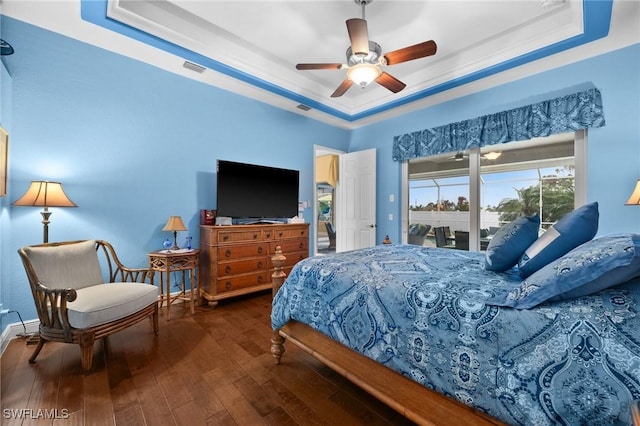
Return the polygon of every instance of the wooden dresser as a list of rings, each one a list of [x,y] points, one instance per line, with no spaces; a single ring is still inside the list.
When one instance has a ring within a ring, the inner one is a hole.
[[[254,225],[210,226],[200,225],[200,293],[210,306],[216,306],[219,300],[271,288],[272,287],[271,276],[273,272],[271,258],[275,253],[275,248],[279,245],[287,259],[284,270],[288,275],[295,263],[307,257],[309,253],[309,224],[262,224]]]

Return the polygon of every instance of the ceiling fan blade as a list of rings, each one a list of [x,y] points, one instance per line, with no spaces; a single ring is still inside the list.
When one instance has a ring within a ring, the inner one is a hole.
[[[388,65],[392,65],[428,56],[434,55],[437,50],[437,44],[432,40],[428,41],[393,51],[383,55]]]
[[[354,18],[346,21],[348,31],[351,43],[352,54],[361,54],[365,56],[369,54],[369,42],[367,24],[366,20],[358,18]]]
[[[406,87],[406,84],[402,82],[386,72],[382,72],[378,78],[377,77],[375,81],[379,84],[383,86],[394,93],[398,93]]]
[[[353,82],[349,79],[347,77],[334,92],[331,96],[332,97],[339,97],[341,96],[352,86]]]
[[[338,63],[303,63],[296,65],[296,69],[301,70],[310,70],[341,69],[342,64]]]

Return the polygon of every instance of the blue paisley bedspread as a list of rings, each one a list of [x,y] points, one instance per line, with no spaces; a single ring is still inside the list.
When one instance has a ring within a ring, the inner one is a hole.
[[[429,388],[474,407],[510,424],[543,425],[600,425],[631,424],[630,401],[640,398],[640,318],[637,311],[640,298],[640,280],[634,280],[597,294],[562,302],[546,303],[527,311],[486,305],[484,301],[500,290],[517,285],[521,280],[516,270],[499,273],[483,270],[484,254],[480,253],[406,245],[385,245],[338,254],[308,258],[296,265],[273,300],[272,325],[276,330],[292,319],[306,324],[349,347]]]

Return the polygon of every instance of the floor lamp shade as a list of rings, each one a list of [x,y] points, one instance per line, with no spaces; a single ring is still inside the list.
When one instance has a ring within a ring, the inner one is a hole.
[[[628,205],[640,205],[640,178],[637,182],[635,187],[631,195],[625,204]]]
[[[64,191],[60,182],[40,181],[32,181],[26,192],[17,200],[12,205],[17,206],[43,207],[41,214],[43,218],[43,242],[48,243],[48,230],[49,218],[51,214],[48,210],[49,207],[78,207],[75,203],[69,199]]]

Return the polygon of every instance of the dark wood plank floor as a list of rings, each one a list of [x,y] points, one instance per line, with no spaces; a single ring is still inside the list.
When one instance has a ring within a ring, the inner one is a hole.
[[[52,343],[45,345],[35,364],[29,364],[28,359],[35,347],[22,340],[12,340],[0,360],[2,424],[98,425],[375,425],[413,425],[409,421],[290,343],[280,366],[274,365],[270,352],[270,294],[263,293],[223,302],[216,308],[198,307],[195,316],[179,303],[172,305],[170,322],[161,312],[159,337],[153,335],[150,322],[144,321],[110,338],[110,353],[105,355],[101,341],[95,345],[92,373],[84,374],[81,369],[79,348],[75,345]]]

